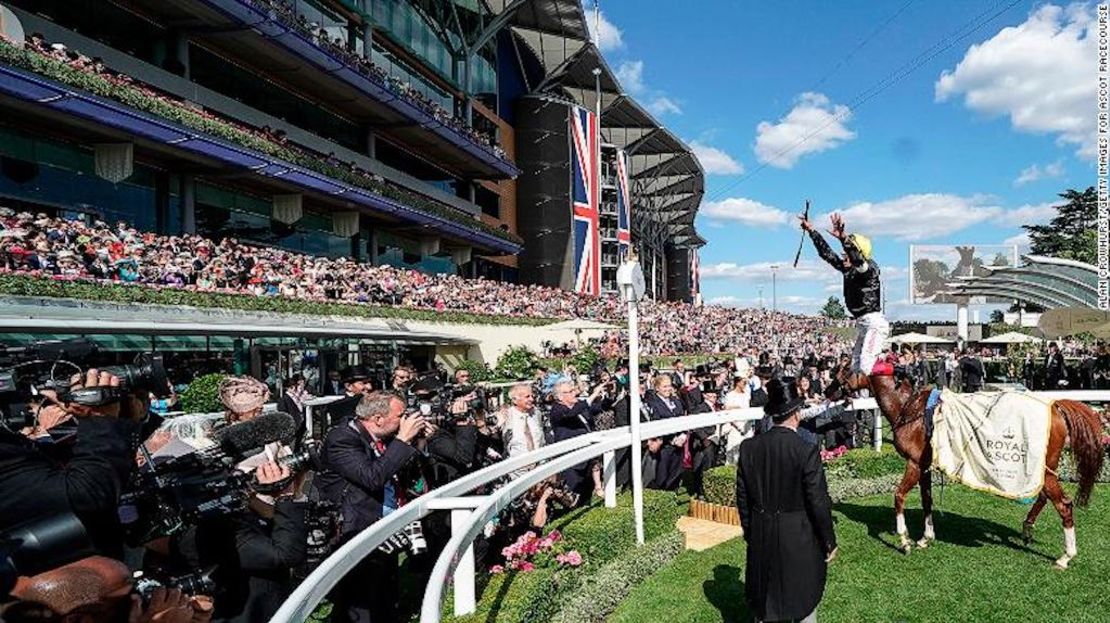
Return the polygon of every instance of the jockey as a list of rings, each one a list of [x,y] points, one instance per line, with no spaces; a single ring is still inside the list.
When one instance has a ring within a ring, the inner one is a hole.
[[[881,313],[881,290],[879,265],[872,258],[872,245],[869,239],[859,234],[846,234],[843,220],[837,213],[830,216],[832,227],[829,233],[843,244],[844,256],[837,256],[821,235],[805,217],[799,217],[802,229],[809,234],[820,257],[843,274],[845,307],[856,321],[857,335],[853,351],[852,370],[867,375],[873,374],[880,367],[885,368],[879,373],[889,373],[879,360],[886,340],[890,334],[889,324]]]

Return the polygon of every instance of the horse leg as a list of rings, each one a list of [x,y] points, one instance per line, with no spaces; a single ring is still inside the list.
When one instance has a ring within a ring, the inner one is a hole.
[[[924,516],[924,534],[922,539],[917,542],[918,547],[923,549],[928,547],[930,541],[936,540],[932,514],[932,508],[931,471],[927,470],[922,470],[920,476],[920,483]]]
[[[1062,520],[1065,540],[1065,552],[1063,556],[1055,561],[1055,566],[1060,569],[1067,569],[1069,563],[1077,554],[1077,548],[1074,521],[1072,510],[1072,502],[1067,499],[1056,475],[1051,473],[1046,473],[1045,482],[1043,490],[1054,505]]]
[[[1043,489],[1033,504],[1026,518],[1023,523],[1022,538],[1025,545],[1029,545],[1033,539],[1033,530],[1037,519],[1041,511],[1042,511],[1048,500],[1047,496]]]
[[[909,537],[904,514],[905,497],[917,484],[921,473],[917,464],[912,461],[907,461],[903,478],[895,491],[896,532],[900,541],[900,547],[906,554],[912,550],[912,542]]]

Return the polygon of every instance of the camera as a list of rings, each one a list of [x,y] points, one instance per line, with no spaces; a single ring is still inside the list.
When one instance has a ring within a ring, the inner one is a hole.
[[[136,571],[133,575],[134,591],[142,600],[145,605],[149,603],[155,589],[162,587],[178,589],[184,594],[190,596],[204,595],[211,596],[216,592],[217,588],[215,583],[210,576],[214,569],[192,572],[187,574],[159,579],[149,576],[141,571]]]
[[[19,576],[31,576],[82,559],[95,553],[89,540],[84,526],[78,518],[70,512],[40,518],[0,532],[0,601],[13,589]]]
[[[432,373],[419,379],[410,386],[406,399],[406,411],[412,413],[418,413],[437,426],[450,425],[461,419],[467,419],[472,423],[476,422],[477,417],[484,417],[486,425],[495,426],[498,419],[490,411],[488,396],[484,388],[473,385],[444,384]],[[467,401],[465,413],[451,413],[451,408],[457,400],[473,393],[474,397]]]

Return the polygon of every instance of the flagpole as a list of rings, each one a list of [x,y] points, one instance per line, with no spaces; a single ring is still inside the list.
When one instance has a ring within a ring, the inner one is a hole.
[[[594,260],[596,265],[596,278],[598,286],[595,295],[601,295],[601,242],[600,219],[601,190],[602,186],[601,173],[601,92],[600,83],[601,69],[599,65],[593,71],[595,78],[595,121],[596,125],[595,152],[595,203],[594,207],[597,211],[598,217],[596,256]],[[594,0],[595,17],[594,36],[594,41],[599,59],[601,58],[600,39],[600,0]]]

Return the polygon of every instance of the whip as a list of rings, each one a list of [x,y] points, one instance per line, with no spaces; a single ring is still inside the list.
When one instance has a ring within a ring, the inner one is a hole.
[[[797,251],[793,263],[793,267],[796,268],[798,264],[803,249],[807,231],[803,230]],[[808,220],[808,217],[810,209],[810,201],[806,199],[803,220]]]

